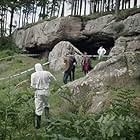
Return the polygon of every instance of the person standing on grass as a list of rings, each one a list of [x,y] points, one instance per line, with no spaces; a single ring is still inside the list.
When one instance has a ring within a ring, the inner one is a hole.
[[[74,81],[75,79],[75,70],[77,63],[77,62],[74,55],[72,53],[69,57],[69,63],[70,67],[69,65],[70,69],[71,72],[70,73],[70,81]]]
[[[90,58],[87,54],[87,52],[84,52],[84,53],[82,61],[82,71],[83,71],[85,75],[91,70],[91,62]]]
[[[69,63],[70,62],[70,59],[67,53],[64,57],[63,59],[64,59],[64,76],[63,76],[63,82],[64,82],[64,84],[67,84],[67,80],[68,80],[68,78],[70,75],[71,74],[70,63]],[[70,78],[72,78],[70,77]],[[71,79],[70,80],[71,80]]]
[[[98,54],[98,60],[101,60],[106,53],[106,51],[103,47],[102,45],[98,50],[97,52]]]
[[[48,71],[44,71],[41,64],[40,63],[36,63],[38,64],[35,64],[35,72],[31,74],[31,87],[35,89],[35,128],[38,129],[40,128],[41,120],[41,116],[44,110],[45,112],[46,121],[47,121],[49,112],[49,110],[48,97],[50,93],[49,90],[49,85],[52,80],[56,80],[56,78]]]

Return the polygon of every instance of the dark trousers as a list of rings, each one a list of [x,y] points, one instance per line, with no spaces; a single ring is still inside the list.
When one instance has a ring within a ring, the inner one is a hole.
[[[34,125],[36,129],[39,129],[41,125],[41,116],[35,114],[35,120]],[[46,125],[47,126],[48,125],[49,113],[49,108],[47,107],[44,108],[45,113]]]
[[[75,77],[75,66],[72,67],[68,69],[68,70],[64,72],[64,75],[63,80],[64,84],[67,84],[68,76],[70,79],[70,81],[74,81]]]
[[[70,73],[70,81],[74,81],[75,79],[75,67],[73,67]]]
[[[69,76],[69,72],[67,71],[65,71],[64,74],[63,80],[64,84],[67,84],[68,76]]]

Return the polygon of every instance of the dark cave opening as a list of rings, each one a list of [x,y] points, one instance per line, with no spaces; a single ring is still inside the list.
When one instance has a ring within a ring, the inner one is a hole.
[[[102,46],[106,49],[107,52],[106,55],[108,55],[111,49],[114,45],[114,41],[115,43],[113,36],[108,36],[110,35],[104,34],[99,33],[97,34],[91,35],[86,37],[86,38],[78,40],[65,40],[71,42],[76,48],[82,52],[82,53],[87,52],[88,55],[97,55],[97,51],[101,45]],[[42,46],[41,47],[36,45],[35,47],[31,48],[26,48],[27,53],[32,54],[40,54],[42,56],[48,56],[48,55],[51,50],[47,49],[46,50],[46,46],[42,44]]]
[[[108,55],[111,49],[114,45],[114,38],[108,35],[104,35],[98,34],[97,35],[93,35],[86,38],[87,39],[83,39],[76,41],[70,41],[73,45],[83,53],[83,52],[87,52],[88,55],[97,55],[97,51],[101,45],[102,46],[106,49],[107,53],[105,54]]]
[[[26,53],[33,54],[41,54],[46,51],[45,45],[43,45],[37,46],[35,43],[34,47],[28,48],[28,47],[24,49],[28,52]]]
[[[51,50],[50,50],[45,47],[47,46],[43,44],[39,46],[35,45],[35,47],[29,48],[25,48],[25,52],[23,53],[30,54],[31,54],[31,57],[37,58],[48,57],[49,53]]]

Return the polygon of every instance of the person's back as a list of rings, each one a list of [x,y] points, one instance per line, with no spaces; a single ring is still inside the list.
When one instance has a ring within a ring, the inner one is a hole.
[[[65,56],[64,59],[64,65],[65,63],[64,67],[64,71],[68,71],[69,67],[70,67],[69,60],[68,56]]]
[[[49,88],[49,84],[50,82],[53,78],[52,74],[50,72],[46,71],[37,71],[30,76],[33,78],[30,78],[34,81],[30,82],[33,84],[31,86],[35,88],[36,89],[48,89]]]
[[[71,67],[75,66],[77,63],[77,62],[74,56],[70,56],[69,58],[69,62],[70,66]]]
[[[75,55],[71,55],[70,57],[69,55],[69,63],[70,77],[70,81],[71,79],[71,71],[72,73],[72,80],[76,79],[75,78],[75,69],[77,62],[74,56]]]
[[[31,88],[32,86],[35,90],[35,128],[40,128],[41,118],[41,116],[43,112],[43,110],[45,111],[46,121],[47,122],[49,111],[48,97],[49,93],[49,84],[51,80],[56,80],[54,76],[49,72],[48,71],[44,71],[41,64],[40,63],[36,63],[38,64],[35,64],[35,71],[31,76]]]
[[[70,77],[70,81],[74,80],[74,77],[75,67],[74,63],[77,63],[75,57],[72,55],[65,54],[67,55],[64,57],[65,68],[64,66],[64,75],[63,80],[64,84],[67,84],[68,77]],[[71,77],[71,73],[72,71],[72,75]]]

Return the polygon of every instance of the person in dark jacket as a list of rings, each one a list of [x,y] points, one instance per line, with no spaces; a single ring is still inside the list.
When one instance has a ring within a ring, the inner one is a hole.
[[[74,81],[75,79],[75,70],[77,63],[77,62],[74,55],[70,55],[69,57],[69,61],[70,65],[69,63],[70,67],[71,70],[70,71],[70,81]]]
[[[74,55],[72,55],[66,54],[64,58],[64,75],[63,80],[64,84],[67,84],[68,78],[69,76],[71,82],[72,81],[75,79],[75,67],[77,63]]]

